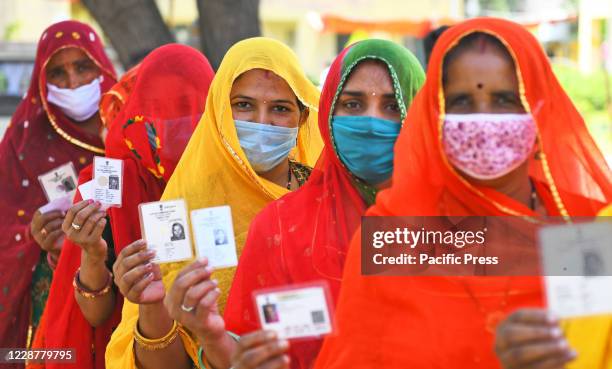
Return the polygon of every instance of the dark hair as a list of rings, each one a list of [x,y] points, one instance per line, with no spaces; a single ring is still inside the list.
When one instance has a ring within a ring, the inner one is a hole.
[[[423,40],[424,52],[425,53],[426,65],[430,64],[429,63],[430,57],[434,47],[436,43],[439,38],[443,33],[445,31],[450,27],[448,26],[441,26],[431,31],[427,34]]]
[[[452,48],[446,55],[443,62],[443,84],[446,84],[447,80],[447,70],[450,63],[457,58],[464,52],[470,50],[477,50],[484,51],[487,46],[495,48],[503,54],[507,59],[510,62],[514,65],[514,60],[505,45],[496,37],[490,34],[482,32],[474,32],[462,38],[457,45]]]

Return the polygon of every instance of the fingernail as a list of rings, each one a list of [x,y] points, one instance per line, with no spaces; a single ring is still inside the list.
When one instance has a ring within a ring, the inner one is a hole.
[[[577,357],[578,355],[577,351],[576,351],[572,349],[570,352],[570,358],[572,358],[572,359]]]
[[[562,336],[562,331],[558,328],[553,328],[551,331],[551,336],[554,338],[558,338]]]
[[[557,344],[558,348],[561,349],[565,349],[569,347],[569,346],[566,340],[562,339],[564,340],[560,340]]]
[[[548,314],[547,317],[547,322],[550,324],[556,324],[558,322],[558,318],[555,316],[551,314]]]
[[[216,286],[218,286],[218,280],[216,279],[212,279],[211,282]]]
[[[95,201],[93,199],[89,199],[88,201],[87,199],[87,203],[90,205]]]
[[[153,277],[153,273],[151,273],[153,272],[149,273],[144,277],[147,279],[152,279]]]
[[[215,288],[215,291],[220,294],[221,292],[222,291],[218,288]]]
[[[288,364],[289,362],[290,364],[290,357],[286,355],[283,356],[283,361]]]
[[[146,256],[151,257],[155,256],[156,252],[154,251],[156,250],[150,249],[146,251]]]
[[[205,270],[207,273],[211,273],[213,272],[213,268],[209,267],[206,267]]]
[[[266,338],[270,340],[276,338],[277,336],[276,332],[272,331],[268,331],[266,334]]]
[[[283,349],[286,349],[287,348],[289,344],[287,340],[282,340],[279,342],[279,346]]]
[[[153,266],[153,264],[151,263],[147,263],[145,266],[145,267],[147,270],[151,270]]]
[[[65,217],[66,216],[66,212],[64,211],[61,212],[62,217]]]

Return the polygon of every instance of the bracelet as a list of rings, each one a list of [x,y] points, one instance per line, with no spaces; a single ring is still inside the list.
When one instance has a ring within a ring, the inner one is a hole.
[[[76,292],[83,297],[89,299],[94,299],[105,295],[109,293],[113,285],[112,281],[113,277],[112,273],[108,270],[108,277],[107,281],[105,285],[102,289],[96,291],[92,291],[83,286],[80,281],[80,267],[75,274],[73,281],[73,286]]]
[[[199,369],[208,369],[213,367],[208,362],[208,360],[204,359],[203,358],[204,350],[202,346],[200,346],[197,355],[198,361],[198,365]],[[234,333],[230,331],[226,331],[227,334],[236,342],[240,341],[240,336],[239,336]],[[229,369],[233,369],[233,365],[232,367]]]
[[[138,324],[137,322],[134,328],[134,338],[137,343],[144,349],[148,351],[155,351],[163,349],[169,346],[175,341],[179,334],[181,330],[178,325],[176,321],[173,321],[173,325],[171,329],[164,337],[156,339],[150,339],[143,337],[140,333],[138,329]]]

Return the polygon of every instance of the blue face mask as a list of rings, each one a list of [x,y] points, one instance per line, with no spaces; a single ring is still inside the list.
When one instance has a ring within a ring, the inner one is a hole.
[[[393,149],[401,128],[400,124],[396,122],[371,116],[332,116],[332,131],[338,155],[350,172],[367,183],[373,185],[381,183],[389,179],[393,170],[393,162],[394,154]]]
[[[295,147],[298,131],[297,127],[293,128],[283,127],[245,121],[235,120],[235,125],[240,144],[252,167],[258,173],[263,173],[270,170],[287,158],[292,148]]]

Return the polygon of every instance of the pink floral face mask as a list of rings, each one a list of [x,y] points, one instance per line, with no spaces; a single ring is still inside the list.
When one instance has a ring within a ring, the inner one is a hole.
[[[531,114],[450,114],[445,116],[445,120],[443,128],[443,144],[444,150],[450,163],[463,172],[476,179],[486,180],[499,178],[509,173],[524,163],[532,152],[536,137],[536,126]]]

